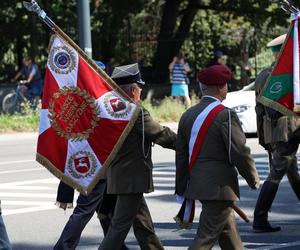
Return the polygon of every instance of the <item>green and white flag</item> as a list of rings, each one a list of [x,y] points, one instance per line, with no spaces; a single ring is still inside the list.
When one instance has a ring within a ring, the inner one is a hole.
[[[300,13],[296,13],[291,15],[291,25],[285,41],[272,73],[268,79],[261,94],[258,98],[259,102],[282,113],[286,115],[300,115],[300,97],[299,74],[299,28],[298,30],[299,23]]]

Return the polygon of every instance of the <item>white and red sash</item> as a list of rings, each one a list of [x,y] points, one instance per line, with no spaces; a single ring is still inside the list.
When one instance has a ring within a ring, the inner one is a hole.
[[[192,127],[189,143],[189,171],[191,171],[194,164],[198,156],[199,155],[203,144],[208,130],[215,118],[219,113],[221,111],[225,108],[221,103],[219,100],[216,101],[208,105],[196,118]]]
[[[218,99],[216,101],[208,105],[196,118],[192,127],[189,143],[189,171],[190,173],[200,152],[202,147],[208,130],[216,117],[219,113],[221,111],[225,108]],[[190,229],[192,225],[194,217],[195,209],[195,200],[181,197],[182,204],[179,212],[174,218],[180,227],[186,229]]]

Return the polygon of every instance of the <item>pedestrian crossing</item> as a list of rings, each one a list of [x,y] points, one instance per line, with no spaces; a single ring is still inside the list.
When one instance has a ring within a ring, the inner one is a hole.
[[[16,161],[12,164],[9,162],[0,162],[0,176],[22,175],[22,171],[28,177],[25,179],[11,180],[8,177],[1,180],[0,185],[0,198],[2,201],[2,212],[4,216],[9,216],[19,214],[24,214],[57,209],[55,202],[57,188],[59,180],[51,175],[45,168],[36,166],[35,167],[29,162],[34,162],[34,160],[28,160],[24,161]],[[175,181],[175,165],[172,161],[168,162],[154,164],[153,173],[155,192],[145,195],[151,212],[154,218],[154,223],[158,233],[167,249],[173,250],[178,249],[186,249],[193,237],[196,231],[196,224],[191,231],[178,230],[170,215],[176,214],[179,204],[176,203],[174,195]],[[254,235],[251,236],[251,225],[245,223],[238,219],[239,228],[244,242],[245,249],[294,249],[292,247],[298,247],[300,244],[298,240],[284,243],[278,243],[265,240],[258,242]],[[262,183],[267,177],[269,172],[268,157],[260,154],[259,156],[254,156],[258,173]],[[248,201],[243,192],[242,196],[244,204],[242,206],[247,215],[253,214],[253,201]],[[129,239],[131,249],[139,249],[132,233]],[[294,214],[284,216],[285,220],[293,221],[297,219]],[[242,188],[247,185],[243,178],[239,177],[239,181]],[[96,245],[91,245],[91,248],[87,248],[85,244],[77,249],[96,249]],[[162,205],[167,214],[160,215]],[[33,173],[40,171],[40,177],[36,178]],[[198,221],[199,208],[194,222]],[[16,168],[9,168],[9,166],[14,166],[18,164]],[[213,250],[218,250],[218,247],[214,247]],[[21,170],[16,173],[11,171]],[[248,202],[252,205],[247,207]],[[32,174],[33,178],[28,178]],[[201,206],[198,201],[197,206]],[[36,171],[30,171],[36,168]]]
[[[2,201],[2,211],[3,215],[10,215],[24,213],[54,209],[56,208],[55,203],[57,187],[59,182],[58,179],[49,174],[49,178],[27,180],[23,181],[15,181],[3,183],[0,184],[0,198]],[[146,197],[157,197],[174,194],[175,184],[175,164],[171,162],[169,163],[159,163],[154,165],[153,174],[155,192],[146,195]],[[27,173],[31,171],[48,171],[43,168],[39,167],[28,166],[28,168],[22,169],[5,170],[9,164],[16,163],[20,164],[23,161],[15,161],[13,162],[0,162],[0,175],[13,174],[20,175],[18,174]],[[255,160],[257,168],[261,181],[264,181],[268,174],[268,157],[257,157]],[[244,179],[240,178],[240,186],[248,185],[247,184]],[[27,160],[22,163],[27,163],[34,160]]]
[[[51,177],[52,178],[23,181],[10,182],[6,183],[0,184],[0,192],[2,211],[3,216],[10,215],[32,212],[48,210],[57,208],[54,204],[56,197],[56,191],[59,181],[57,178]]]

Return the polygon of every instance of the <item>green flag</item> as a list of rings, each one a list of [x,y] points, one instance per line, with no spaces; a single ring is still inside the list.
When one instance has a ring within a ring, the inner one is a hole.
[[[282,113],[286,115],[300,115],[300,98],[299,75],[299,37],[298,22],[299,18],[298,15],[293,14],[290,28],[283,46],[282,45],[281,51],[271,75],[269,77],[258,99],[259,102]]]

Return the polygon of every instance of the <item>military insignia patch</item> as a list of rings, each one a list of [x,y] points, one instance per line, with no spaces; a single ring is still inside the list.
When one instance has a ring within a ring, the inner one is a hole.
[[[54,93],[49,103],[49,113],[50,122],[52,126],[59,136],[67,139],[71,139],[76,141],[80,141],[88,138],[91,133],[96,126],[99,119],[100,109],[96,102],[95,98],[91,97],[89,93],[85,90],[82,90],[76,87],[70,88],[65,87]]]
[[[107,94],[104,99],[104,106],[109,115],[110,115],[115,118],[122,118],[127,117],[131,110],[131,106],[120,97],[116,95],[115,95],[111,92]]]
[[[78,151],[78,152],[72,155],[68,160],[67,166],[68,170],[68,171],[73,177],[78,179],[81,178],[86,178],[93,175],[95,172],[97,165],[96,157],[90,152],[86,151]]]
[[[60,74],[68,74],[73,71],[76,65],[77,64],[75,55],[72,51],[71,49],[66,46],[59,46],[51,49],[48,61],[50,67],[55,73]]]
[[[282,83],[280,82],[275,82],[270,88],[270,93],[272,94],[276,94],[280,92],[281,92],[282,88]]]

